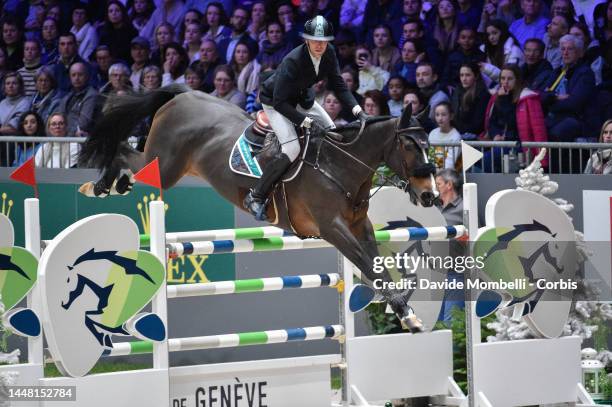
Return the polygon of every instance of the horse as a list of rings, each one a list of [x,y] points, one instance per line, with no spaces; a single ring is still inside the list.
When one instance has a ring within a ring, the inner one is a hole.
[[[392,281],[388,271],[373,273],[373,262],[378,253],[372,225],[367,214],[373,175],[380,163],[384,163],[398,175],[413,201],[426,206],[433,205],[435,197],[433,167],[427,160],[427,134],[413,117],[409,106],[400,118],[380,118],[360,127],[358,122],[335,131],[334,135],[348,142],[325,138],[313,140],[309,148],[316,158],[309,161],[304,156],[301,171],[276,189],[284,192],[274,205],[269,205],[267,214],[275,225],[303,237],[320,237],[333,245],[359,269],[362,281],[372,288],[375,280]],[[155,158],[159,158],[162,189],[170,188],[186,175],[194,175],[203,178],[222,196],[243,211],[242,201],[256,180],[232,172],[228,165],[228,157],[237,139],[253,121],[252,117],[235,105],[199,91],[191,91],[181,85],[170,85],[147,93],[111,96],[106,102],[101,117],[80,152],[79,161],[82,166],[93,166],[103,170],[99,181],[84,184],[80,190],[88,196],[104,196],[113,187],[120,193],[128,192],[133,182],[131,175]],[[406,303],[410,293],[385,288],[376,291],[391,307],[405,326],[414,331],[421,330],[420,323]],[[130,147],[126,141],[134,128],[142,119],[154,115],[143,152],[139,152]]]

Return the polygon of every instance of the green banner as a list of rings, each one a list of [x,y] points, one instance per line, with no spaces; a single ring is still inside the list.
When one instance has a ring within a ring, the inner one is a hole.
[[[91,215],[103,213],[120,213],[132,218],[138,225],[141,233],[149,233],[149,219],[148,202],[153,199],[157,199],[157,190],[144,186],[136,186],[127,196],[111,196],[103,199],[86,197],[79,193],[77,184],[39,184],[40,203],[41,235],[43,240],[50,240],[68,226],[78,220]],[[195,187],[175,187],[163,193],[166,206],[166,232],[234,228],[234,208],[210,187],[193,186]],[[167,271],[167,283],[192,283],[229,280],[235,279],[235,260],[233,254],[221,254],[212,256],[201,255],[185,256],[169,260]],[[0,205],[2,212],[10,218],[14,226],[16,245],[22,246],[24,242],[24,223],[23,200],[33,196],[32,187],[14,183],[0,183]]]

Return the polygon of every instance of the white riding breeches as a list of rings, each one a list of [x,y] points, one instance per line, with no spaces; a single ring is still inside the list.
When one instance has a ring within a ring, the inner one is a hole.
[[[300,147],[297,134],[293,123],[283,115],[277,111],[271,106],[263,104],[263,108],[268,118],[268,120],[278,139],[281,145],[282,152],[287,155],[292,162],[300,155]],[[335,128],[333,121],[321,105],[315,101],[313,105],[310,109],[304,109],[298,105],[296,109],[300,112],[318,121],[322,125],[327,128]]]

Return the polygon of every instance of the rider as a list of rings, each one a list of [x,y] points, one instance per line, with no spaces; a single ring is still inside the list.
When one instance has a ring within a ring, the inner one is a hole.
[[[262,83],[260,91],[260,100],[269,122],[281,145],[282,151],[268,163],[260,179],[244,200],[244,207],[259,220],[266,220],[266,202],[273,187],[290,165],[299,156],[300,148],[297,134],[294,127],[296,125],[309,130],[312,137],[325,137],[327,129],[335,127],[333,121],[325,111],[314,99],[314,91],[312,86],[317,82],[327,78],[328,88],[333,91],[344,106],[352,106],[352,113],[363,122],[368,118],[346,86],[340,74],[339,64],[333,47],[327,44],[334,39],[332,26],[323,16],[317,16],[306,22],[302,36],[306,42],[287,54],[273,75]]]

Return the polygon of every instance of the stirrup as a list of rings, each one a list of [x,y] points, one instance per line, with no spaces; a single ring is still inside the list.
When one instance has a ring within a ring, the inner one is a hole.
[[[243,206],[254,216],[256,220],[263,221],[267,221],[268,219],[266,211],[269,200],[269,198],[262,202],[253,195],[254,191],[250,190],[243,202]]]

